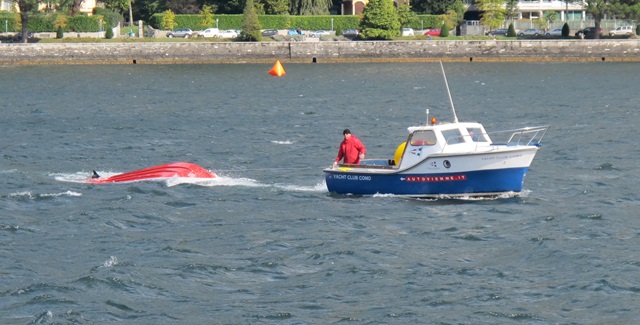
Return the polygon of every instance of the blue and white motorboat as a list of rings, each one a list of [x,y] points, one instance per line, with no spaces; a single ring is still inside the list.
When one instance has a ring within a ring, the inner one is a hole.
[[[408,127],[409,135],[406,141],[397,148],[393,159],[365,159],[358,165],[344,164],[324,169],[327,187],[330,193],[364,195],[389,194],[412,197],[475,197],[509,195],[516,195],[522,191],[525,176],[540,146],[549,126],[528,127],[511,130],[488,133],[479,122],[458,122],[445,74],[442,68],[453,115],[453,122],[441,123],[434,118],[429,120],[427,109],[427,124]]]

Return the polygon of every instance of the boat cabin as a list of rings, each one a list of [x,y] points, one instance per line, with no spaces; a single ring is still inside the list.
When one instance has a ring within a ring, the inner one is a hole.
[[[491,140],[480,123],[470,122],[463,123],[447,123],[431,125],[409,127],[408,130],[410,134],[407,141],[404,145],[404,149],[402,153],[396,152],[399,157],[394,157],[394,166],[399,167],[408,167],[421,161],[430,154],[441,153],[459,153],[476,151],[480,146],[485,147],[489,147]]]
[[[408,128],[409,134],[407,141],[400,144],[397,148],[393,159],[366,159],[361,162],[361,166],[367,168],[375,166],[388,166],[384,168],[408,168],[424,160],[429,155],[436,154],[467,153],[482,150],[489,150],[491,145],[491,140],[484,128],[480,123],[472,122],[466,122],[462,123],[448,123],[432,124],[420,126],[413,126]]]

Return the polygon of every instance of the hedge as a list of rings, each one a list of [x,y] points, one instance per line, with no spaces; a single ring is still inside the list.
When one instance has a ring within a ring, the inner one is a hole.
[[[96,16],[78,15],[73,17],[67,17],[67,26],[63,28],[64,31],[85,32],[95,32],[100,31],[99,21],[103,16]],[[38,14],[30,17],[28,23],[28,28],[30,32],[49,32],[56,31],[55,21],[59,14]],[[21,30],[21,27],[19,14],[4,11],[0,11],[0,25],[2,28],[2,32],[4,32],[4,24],[6,20],[7,32],[17,32]]]
[[[259,15],[258,18],[263,29],[285,29],[300,28],[304,30],[329,30],[333,28],[339,33],[345,29],[354,29],[358,27],[360,16],[342,15],[293,16],[289,15]],[[199,15],[191,15],[179,14],[175,16],[176,28],[188,28],[194,30],[202,30],[216,26],[203,26],[199,23],[201,19]],[[240,29],[243,24],[243,15],[232,15],[220,14],[213,17],[218,20],[218,28],[223,30],[226,29]],[[426,15],[419,15],[414,26],[409,26],[415,29],[439,27],[442,25],[442,16]],[[153,14],[148,23],[152,27],[160,30],[163,13]]]

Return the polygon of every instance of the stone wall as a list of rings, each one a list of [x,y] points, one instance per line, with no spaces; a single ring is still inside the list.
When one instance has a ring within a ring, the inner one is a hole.
[[[148,42],[61,43],[0,44],[0,64],[126,64],[195,63],[246,63],[272,62],[277,59],[286,62],[316,62],[320,63],[347,62],[458,61],[496,62],[503,61],[543,62],[552,61],[640,61],[640,40],[631,39],[619,40],[567,40],[461,41],[356,41],[322,42]]]

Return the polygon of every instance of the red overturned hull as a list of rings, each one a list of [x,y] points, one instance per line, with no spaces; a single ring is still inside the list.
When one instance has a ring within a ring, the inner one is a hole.
[[[175,177],[200,178],[215,178],[217,175],[208,171],[200,166],[186,162],[176,162],[133,171],[105,178],[99,177],[94,171],[94,176],[88,182],[96,184],[107,183],[130,182],[153,179],[163,179]]]

